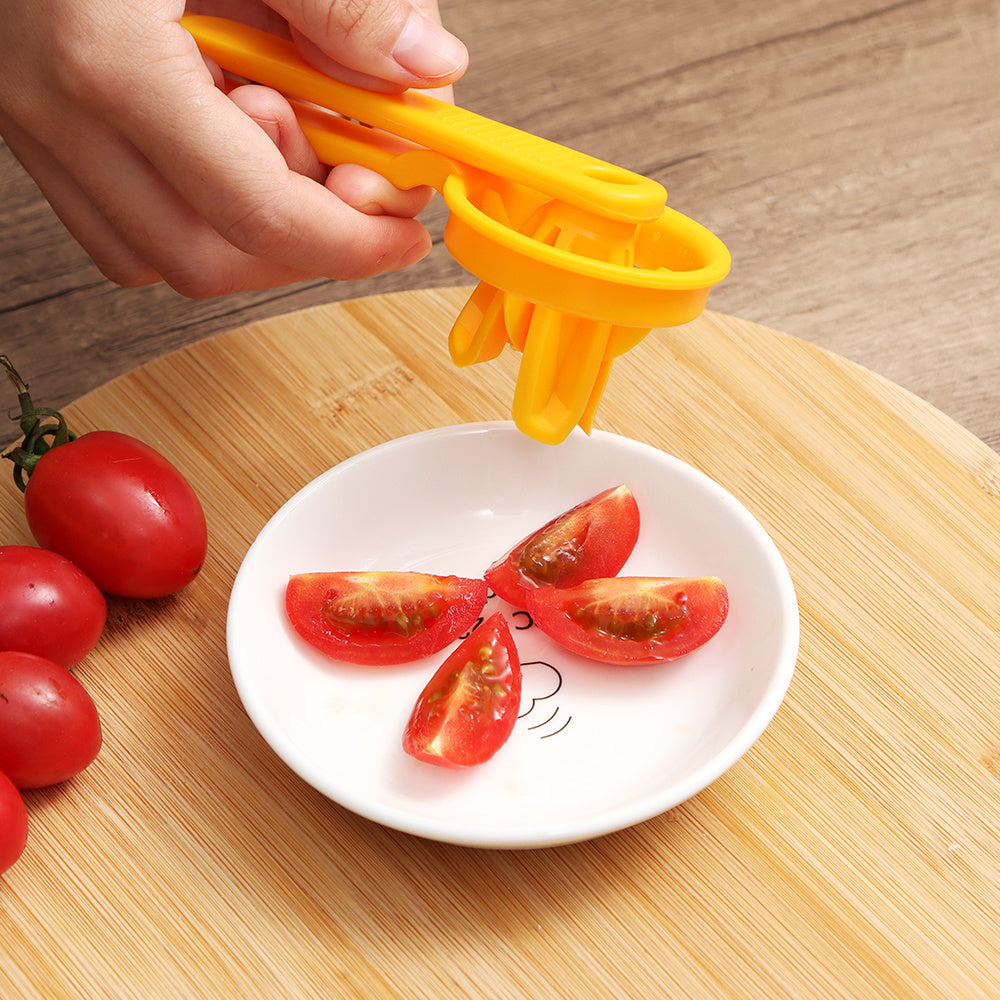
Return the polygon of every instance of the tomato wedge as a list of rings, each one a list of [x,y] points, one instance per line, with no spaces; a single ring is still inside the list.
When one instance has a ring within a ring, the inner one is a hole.
[[[291,576],[286,589],[286,610],[290,622],[303,639],[333,658],[366,665],[386,665],[406,662],[436,653],[474,625],[487,600],[488,590],[485,581],[412,572],[363,571],[310,573]]]
[[[486,620],[453,651],[429,681],[417,700],[403,737],[403,749],[415,758],[445,767],[464,768],[480,764],[490,759],[508,740],[514,727],[520,706],[522,677],[519,657],[506,621],[500,612]]]
[[[682,578],[618,577],[591,580],[570,589],[542,588],[529,592],[527,609],[538,627],[565,648],[582,656],[611,664],[638,664],[673,660],[698,648],[715,635],[723,625],[729,610],[728,591],[718,577]]]
[[[588,579],[615,576],[625,564],[637,541],[640,521],[638,506],[628,486],[621,485],[604,491],[561,514],[522,540],[485,572],[485,580],[498,596],[520,608],[525,608],[529,591],[539,587],[572,587]]]

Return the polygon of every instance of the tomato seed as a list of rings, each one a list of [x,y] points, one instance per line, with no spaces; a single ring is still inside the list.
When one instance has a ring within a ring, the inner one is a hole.
[[[661,638],[679,631],[687,621],[688,611],[685,596],[681,593],[676,601],[666,607],[655,609],[621,608],[605,604],[583,603],[572,609],[569,614],[584,629],[615,639],[626,641],[648,641]]]
[[[518,561],[522,574],[537,584],[548,585],[556,585],[576,569],[583,557],[583,549],[571,539],[568,544],[553,544],[552,539],[538,539],[538,544],[529,543],[522,549]]]
[[[444,610],[443,601],[440,594],[430,594],[427,600],[408,610],[399,607],[393,608],[384,607],[376,608],[366,605],[362,609],[354,599],[338,600],[336,595],[332,596],[322,605],[321,613],[331,624],[348,634],[358,631],[365,633],[381,632],[409,637],[426,630],[440,617]]]

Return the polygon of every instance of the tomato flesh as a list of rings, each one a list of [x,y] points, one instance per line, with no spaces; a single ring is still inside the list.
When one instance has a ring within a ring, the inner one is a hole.
[[[496,613],[471,633],[449,656],[430,679],[417,700],[403,736],[403,750],[417,759],[449,768],[464,768],[481,764],[493,757],[508,740],[516,722],[521,698],[522,677],[519,657],[503,613]]]
[[[673,660],[698,648],[714,636],[725,622],[729,607],[728,591],[718,577],[683,578],[618,577],[591,580],[572,588],[540,588],[529,593],[527,609],[538,627],[562,646],[584,657],[612,664],[651,663]]]
[[[6,775],[0,772],[0,875],[10,869],[20,857],[26,845],[28,834],[28,817],[25,805],[18,789]]]
[[[97,756],[102,744],[102,731],[96,706],[81,683],[64,668],[43,658],[28,653],[0,652],[0,770],[19,788],[40,788],[66,780],[89,766]]]
[[[438,652],[474,625],[487,600],[488,589],[484,580],[410,572],[360,571],[308,573],[291,576],[286,589],[286,612],[293,627],[302,638],[332,658],[365,665],[387,665],[412,661]]]
[[[67,669],[80,662],[97,644],[106,623],[107,609],[105,598],[90,578],[64,557],[54,552],[26,545],[0,546],[0,650],[29,652],[53,661]]]
[[[93,431],[42,454],[28,481],[24,496],[27,523],[40,546],[60,553],[82,570],[104,592],[131,598],[155,598],[174,593],[194,579],[203,564],[207,549],[207,529],[203,508],[189,483],[167,459],[144,443],[128,435],[112,431]]]
[[[485,572],[485,580],[499,597],[520,608],[526,607],[528,592],[539,587],[572,587],[588,579],[615,576],[626,563],[637,541],[640,521],[638,506],[628,486],[621,485],[602,492],[554,518],[522,540]]]

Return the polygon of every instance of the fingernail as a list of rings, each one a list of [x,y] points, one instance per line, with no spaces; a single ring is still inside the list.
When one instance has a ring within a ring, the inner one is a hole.
[[[463,43],[435,22],[414,10],[410,15],[397,41],[392,54],[395,61],[407,72],[427,80],[434,80],[452,76],[463,68],[467,60],[467,52]]]
[[[279,124],[274,119],[266,119],[259,117],[252,118],[256,123],[267,135],[271,140],[275,146],[281,148],[281,132]]]

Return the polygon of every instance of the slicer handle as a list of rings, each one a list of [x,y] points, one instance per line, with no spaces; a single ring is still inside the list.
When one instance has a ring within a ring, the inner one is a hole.
[[[306,63],[292,42],[236,22],[203,15],[184,15],[182,22],[204,52],[225,70],[384,131],[481,170],[537,190],[549,196],[622,221],[643,222],[660,217],[667,198],[662,186],[649,178],[481,116],[415,90],[393,95],[364,90],[332,79]]]
[[[447,178],[461,169],[454,161],[427,148],[310,105],[291,99],[291,104],[299,124],[320,161],[328,165],[348,162],[371,169],[384,177],[397,188],[405,191],[424,184],[442,192]]]

